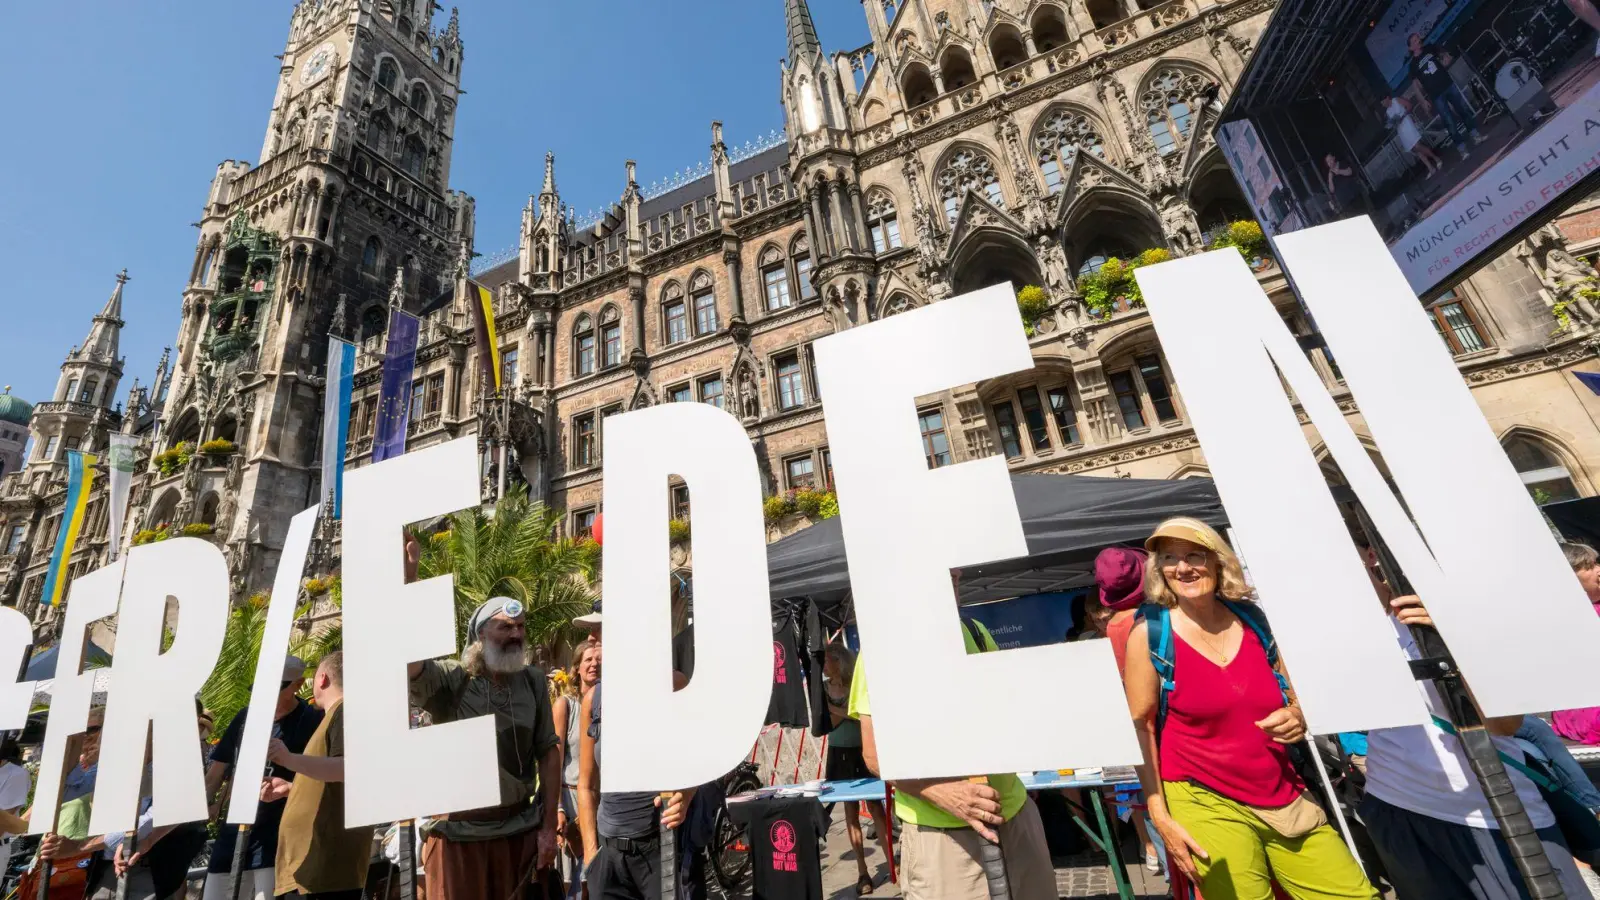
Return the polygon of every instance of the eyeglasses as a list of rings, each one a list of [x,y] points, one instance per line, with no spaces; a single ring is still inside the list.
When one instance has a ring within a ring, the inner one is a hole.
[[[1163,568],[1172,568],[1177,566],[1180,560],[1186,563],[1192,568],[1204,568],[1210,564],[1210,554],[1203,551],[1194,551],[1180,557],[1176,554],[1170,553],[1162,553],[1157,556],[1158,564]]]

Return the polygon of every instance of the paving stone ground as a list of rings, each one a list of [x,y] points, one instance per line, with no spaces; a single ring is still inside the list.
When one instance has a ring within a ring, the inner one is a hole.
[[[834,809],[823,856],[823,895],[826,900],[854,900],[858,868],[845,828],[843,806]],[[1115,900],[1116,892],[1105,856],[1097,851],[1055,860],[1059,896],[1063,898],[1100,898]],[[901,896],[897,887],[889,882],[886,861],[877,841],[868,840],[866,851],[868,865],[877,885],[871,898],[897,898]],[[1127,866],[1129,881],[1137,898],[1164,898],[1168,892],[1166,880],[1145,870],[1141,863]]]

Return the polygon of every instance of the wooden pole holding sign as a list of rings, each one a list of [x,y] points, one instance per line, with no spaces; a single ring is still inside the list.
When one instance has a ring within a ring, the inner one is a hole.
[[[661,885],[660,900],[677,900],[677,874],[676,829],[663,826],[659,830],[659,857]],[[664,813],[674,794],[669,792],[660,794],[660,802]]]
[[[400,892],[402,900],[416,900],[416,867],[414,853],[415,843],[415,820],[408,819],[400,822],[397,831],[397,864],[400,870]]]

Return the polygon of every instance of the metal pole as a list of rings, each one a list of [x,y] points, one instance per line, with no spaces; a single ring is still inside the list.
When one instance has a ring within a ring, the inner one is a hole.
[[[1432,627],[1412,626],[1410,630],[1422,656],[1411,665],[1418,680],[1432,680],[1443,700],[1462,746],[1532,900],[1565,900],[1566,895],[1526,811],[1511,782],[1480,711],[1439,633]],[[1391,588],[1403,595],[1414,591],[1359,502],[1353,506],[1360,526],[1377,554],[1380,568]]]
[[[231,860],[228,887],[228,896],[233,900],[239,900],[242,880],[242,863],[250,829],[250,825],[246,824],[237,825],[236,841]]]
[[[400,871],[400,891],[402,900],[416,900],[414,844],[415,838],[414,834],[415,820],[407,819],[399,823],[397,835],[397,861]]]
[[[663,826],[659,830],[660,839],[659,856],[661,885],[660,900],[677,900],[677,867],[676,829]],[[660,797],[664,812],[672,794],[664,792]]]
[[[989,897],[993,900],[1009,900],[1011,894],[1002,849],[998,840],[992,841],[980,836],[979,859],[987,884]],[[978,776],[970,779],[973,783],[988,784],[988,776]],[[1112,865],[1117,865],[1113,858]]]
[[[129,860],[137,853],[138,836],[136,830],[125,833],[125,843]],[[126,900],[127,890],[128,869],[118,875],[116,891],[116,900]]]

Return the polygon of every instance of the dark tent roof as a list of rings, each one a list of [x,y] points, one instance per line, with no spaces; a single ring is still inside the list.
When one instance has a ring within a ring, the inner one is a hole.
[[[26,669],[25,680],[38,681],[47,680],[55,678],[59,651],[59,643],[39,652],[30,659]],[[112,655],[91,641],[87,643],[82,660],[92,666],[103,666],[110,663]]]
[[[1541,507],[1546,516],[1551,520],[1567,540],[1585,543],[1600,547],[1600,497],[1590,497],[1547,504]]]
[[[1163,519],[1180,515],[1193,516],[1220,528],[1227,520],[1213,482],[1207,479],[1153,480],[1050,474],[1012,474],[1012,487],[1031,555],[962,569],[961,602],[971,603],[1064,589],[1092,583],[1092,560],[1103,547],[1120,544],[1139,545]],[[825,605],[843,600],[850,586],[839,518],[826,520],[769,545],[768,560],[772,598],[808,596]]]

